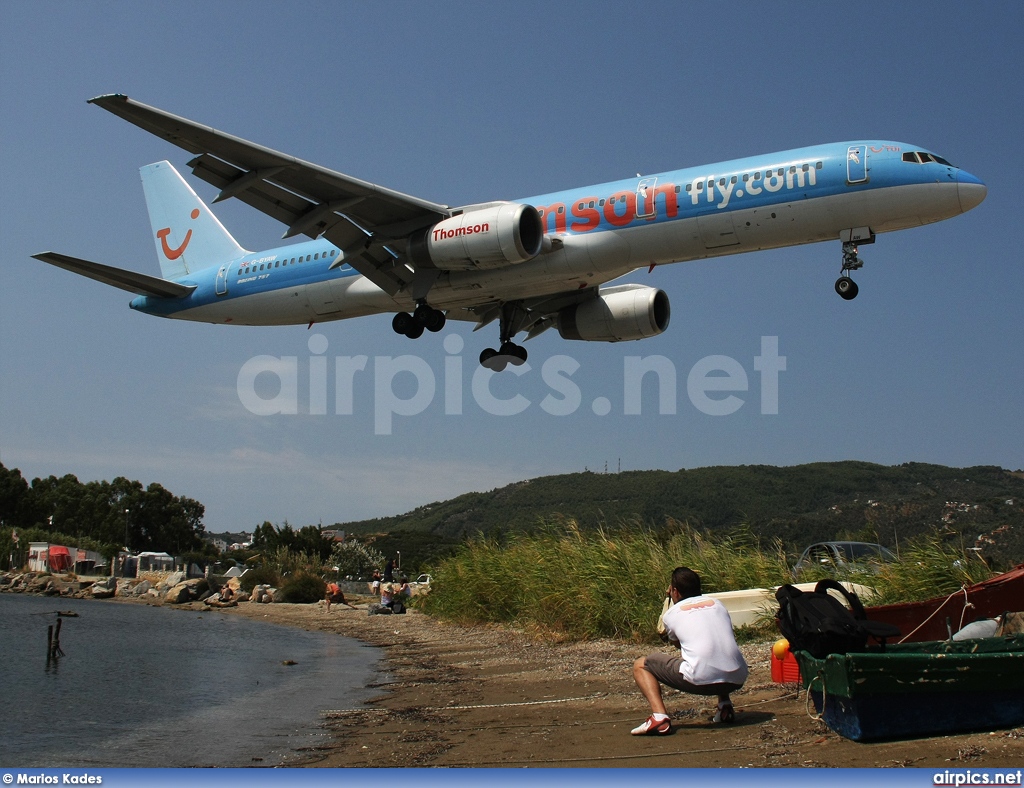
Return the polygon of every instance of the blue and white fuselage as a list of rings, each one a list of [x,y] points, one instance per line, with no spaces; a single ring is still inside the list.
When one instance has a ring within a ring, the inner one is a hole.
[[[497,300],[521,299],[604,283],[642,267],[839,239],[843,231],[864,227],[877,234],[938,222],[972,209],[984,199],[986,188],[978,178],[919,147],[893,142],[869,141],[821,145],[563,191],[514,201],[538,207],[547,239],[563,243],[522,264],[492,270],[448,272],[431,290],[430,304],[444,310],[478,303],[482,294]],[[252,325],[302,324],[410,309],[412,298],[390,297],[347,264],[336,265],[342,253],[325,238],[252,254],[175,280],[197,287],[186,299],[139,297],[130,302],[133,309],[164,317]],[[865,152],[866,166],[850,175],[850,149]],[[905,161],[903,153],[928,153],[932,162]]]
[[[500,319],[502,353],[525,360],[525,351],[511,340],[521,330],[532,336],[554,325],[566,339],[615,341],[656,335],[668,326],[668,296],[646,285],[601,286],[639,268],[824,241],[842,242],[842,265],[835,291],[848,300],[858,292],[848,273],[861,267],[857,245],[873,242],[876,235],[939,221],[971,210],[985,198],[986,186],[976,177],[921,147],[898,142],[866,140],[827,144],[626,179],[523,199],[452,208],[423,201],[296,160],[119,96],[105,96],[92,101],[151,131],[174,128],[172,140],[191,150],[210,150],[189,162],[195,174],[222,189],[218,199],[236,197],[290,225],[286,237],[302,233],[313,239],[253,254],[241,248],[167,161],[142,169],[163,279],[159,279],[53,253],[37,255],[40,259],[140,294],[130,303],[133,309],[157,316],[215,323],[254,325],[308,324],[381,313],[395,313],[394,330],[412,337],[441,328],[446,318],[474,320],[480,325]],[[484,351],[483,364],[499,351]]]

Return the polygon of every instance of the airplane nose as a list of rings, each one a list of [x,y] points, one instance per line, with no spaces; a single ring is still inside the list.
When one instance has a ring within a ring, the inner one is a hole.
[[[965,171],[959,169],[957,178],[958,182],[958,196],[962,212],[966,212],[972,209],[981,203],[985,198],[987,194],[987,188],[981,180]]]

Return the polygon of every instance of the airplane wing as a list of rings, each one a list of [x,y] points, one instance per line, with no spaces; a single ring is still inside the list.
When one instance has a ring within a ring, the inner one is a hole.
[[[44,252],[31,256],[36,259],[109,285],[140,295],[167,298],[183,298],[196,289],[196,285],[185,285],[159,278],[97,263],[53,252]]]
[[[214,202],[234,197],[289,226],[284,238],[302,234],[315,238],[323,235],[346,254],[343,260],[391,295],[411,285],[415,271],[403,261],[405,241],[412,232],[452,216],[450,207],[425,201],[306,162],[146,105],[119,94],[94,97],[90,102],[198,156],[188,163],[196,176],[221,190]]]

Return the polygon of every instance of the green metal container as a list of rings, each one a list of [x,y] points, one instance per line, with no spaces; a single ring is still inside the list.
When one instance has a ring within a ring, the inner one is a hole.
[[[820,660],[803,651],[796,651],[802,680],[822,718],[830,728],[841,735],[857,741],[928,736],[960,731],[994,729],[1024,725],[1024,634],[1014,636],[956,641],[937,641],[873,647],[863,652],[830,655]]]

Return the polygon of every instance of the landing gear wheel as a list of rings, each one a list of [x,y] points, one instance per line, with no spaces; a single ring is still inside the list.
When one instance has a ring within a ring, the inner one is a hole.
[[[418,339],[424,332],[424,325],[420,322],[414,319],[413,319],[405,332],[405,336],[411,339]]]
[[[393,330],[398,334],[402,335],[406,335],[410,327],[415,321],[411,314],[404,312],[399,312],[394,317],[392,323]]]
[[[421,303],[416,308],[412,316],[428,330],[435,333],[443,329],[446,322],[446,317],[444,312],[433,308],[425,303]]]
[[[835,289],[838,295],[845,300],[851,300],[855,298],[859,291],[858,285],[851,279],[847,276],[842,276],[835,282]]]
[[[508,362],[516,366],[520,366],[526,362],[528,354],[526,349],[510,341],[501,344],[499,351],[500,355],[508,357]]]
[[[502,355],[497,351],[492,348],[485,348],[481,353],[479,357],[479,361],[482,366],[494,372],[502,372],[506,368],[508,361],[507,357]]]

